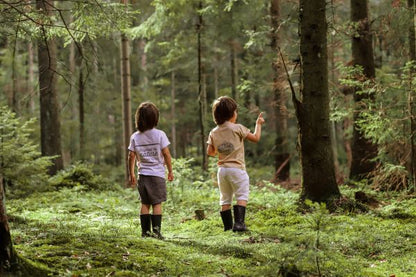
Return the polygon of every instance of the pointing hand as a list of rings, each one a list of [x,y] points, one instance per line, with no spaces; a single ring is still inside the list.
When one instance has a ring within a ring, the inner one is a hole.
[[[261,112],[258,117],[256,121],[256,125],[257,124],[261,125],[265,123],[265,121],[263,117],[263,112]]]

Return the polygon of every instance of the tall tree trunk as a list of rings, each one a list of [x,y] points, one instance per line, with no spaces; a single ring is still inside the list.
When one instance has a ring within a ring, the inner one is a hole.
[[[53,160],[53,164],[49,169],[49,174],[54,174],[59,170],[63,168],[63,163],[61,145],[60,118],[59,117],[59,106],[56,86],[57,78],[57,52],[55,39],[51,38],[49,39],[45,36],[46,30],[42,30],[44,36],[38,41],[38,61],[40,104],[41,145],[41,151],[43,156],[53,156],[57,155],[58,157]],[[37,9],[47,16],[51,16],[51,10],[54,2],[50,0],[37,0],[36,3]]]
[[[300,152],[300,156],[302,168],[302,187],[301,200],[308,199],[313,201],[326,202],[334,198],[339,197],[340,193],[336,182],[333,155],[331,144],[331,137],[329,117],[328,65],[327,62],[327,41],[326,0],[300,0],[300,47],[301,63],[302,67],[301,72],[301,102],[295,100],[295,104],[299,127]]]
[[[148,86],[147,67],[147,55],[145,49],[146,45],[146,41],[145,39],[141,39],[139,43],[140,52],[141,52],[140,58],[141,62],[141,69],[142,77],[141,79],[145,88]]]
[[[415,90],[412,85],[413,81],[413,76],[415,72],[414,67],[414,63],[412,66],[410,82],[409,97],[408,105],[409,105],[410,129],[410,149],[411,153],[410,158],[410,171],[412,183],[413,190],[416,189],[416,153],[415,144],[416,120],[414,112],[415,112],[415,103],[414,96]],[[414,0],[408,0],[407,2],[408,6],[410,19],[409,34],[409,57],[411,62],[416,63],[416,45],[415,22],[415,4]]]
[[[370,30],[370,22],[368,12],[368,0],[351,0],[351,19],[353,23],[357,23],[356,35],[352,38],[352,53],[353,65],[358,65],[362,67],[364,76],[370,80],[375,78],[375,70],[372,40],[372,36]],[[374,95],[365,94],[361,93],[357,93],[357,89],[354,89],[354,95],[355,109],[353,119],[353,135],[351,148],[352,150],[352,160],[350,172],[350,179],[355,180],[359,180],[376,168],[376,162],[372,160],[377,156],[377,146],[370,140],[365,138],[358,125],[358,121],[361,116],[361,107],[362,101],[371,101],[374,99]]]
[[[17,33],[13,40],[12,60],[11,73],[11,81],[12,89],[11,88],[12,95],[12,111],[17,114],[19,114],[18,100],[17,90],[18,90],[17,86],[16,67],[16,53],[18,50],[18,40]]]
[[[7,216],[6,210],[5,199],[5,192],[3,182],[3,177],[0,173],[0,277],[3,273],[12,271],[17,264],[17,256],[13,247],[10,232]]]
[[[79,132],[80,150],[79,148],[80,154],[80,158],[81,160],[85,158],[85,134],[84,117],[85,113],[84,112],[84,101],[85,85],[85,81],[83,75],[83,69],[81,65],[79,69],[78,91],[78,96],[79,116]]]
[[[275,174],[274,179],[276,182],[289,180],[290,176],[290,157],[288,148],[287,131],[287,112],[285,92],[283,88],[284,76],[284,72],[282,69],[282,65],[278,61],[279,34],[280,10],[280,0],[271,0],[270,12],[271,18],[271,47],[276,56],[276,60],[272,62],[273,76],[273,89],[274,105],[276,136],[274,148],[275,170]]]
[[[28,46],[28,84],[29,104],[29,110],[32,115],[34,114],[35,110],[35,100],[34,94],[35,96],[34,87],[34,81],[35,77],[34,70],[34,56],[33,45],[32,41],[29,41]]]
[[[176,108],[175,99],[176,95],[175,78],[175,71],[172,71],[171,74],[171,121],[172,119],[171,126],[171,132],[172,150],[172,154],[173,158],[177,158],[177,153],[176,148],[177,150],[176,139]]]
[[[130,70],[129,47],[129,41],[126,35],[122,33],[121,40],[121,74],[122,78],[121,82],[122,98],[122,107],[123,115],[122,119],[123,123],[123,138],[124,136],[123,145],[123,158],[125,162],[125,183],[128,184],[128,174],[129,170],[128,168],[127,153],[127,149],[130,141],[130,137],[132,133],[131,105],[131,86],[130,81],[131,77]],[[122,3],[126,5],[128,4],[128,0],[122,0]]]
[[[236,46],[234,40],[231,40],[229,44],[230,46],[230,68],[231,82],[231,86],[232,98],[236,100],[237,102],[237,96],[238,98],[237,91],[237,76],[236,57]]]
[[[215,53],[213,69],[214,93],[214,99],[217,99],[219,96],[219,78],[218,69],[218,65],[220,61],[219,56],[217,53]],[[214,44],[214,48],[217,49],[217,41],[215,41]]]
[[[204,113],[205,105],[204,101],[205,97],[203,96],[204,92],[204,88],[203,79],[204,70],[202,60],[202,45],[201,40],[203,24],[203,20],[201,12],[202,6],[202,1],[199,1],[199,9],[198,13],[199,13],[198,19],[199,19],[197,31],[198,51],[198,92],[199,112],[200,134],[201,143],[202,149],[201,148],[202,154],[202,166],[203,170],[208,170],[208,162],[205,144],[206,146],[205,125],[205,115]]]
[[[82,161],[85,157],[85,128],[84,123],[85,113],[84,104],[85,86],[86,80],[84,80],[84,63],[83,48],[82,44],[77,44],[77,50],[76,65],[78,69],[78,83],[77,87],[78,95],[78,109],[79,131],[79,156]]]

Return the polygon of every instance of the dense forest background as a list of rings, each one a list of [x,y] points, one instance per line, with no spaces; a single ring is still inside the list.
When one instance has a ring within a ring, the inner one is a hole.
[[[1,102],[23,119],[35,117],[40,120],[37,42],[45,35],[56,42],[56,90],[60,130],[62,159],[65,166],[80,160],[94,162],[106,173],[124,165],[123,123],[127,121],[132,132],[135,108],[141,101],[152,100],[161,110],[160,128],[166,131],[172,143],[173,157],[193,157],[196,163],[206,163],[202,141],[214,125],[210,113],[210,105],[217,96],[230,95],[240,103],[240,123],[253,128],[257,111],[265,111],[267,120],[262,143],[255,147],[248,146],[248,162],[263,165],[275,165],[275,171],[290,157],[286,167],[294,178],[299,175],[298,154],[296,149],[298,132],[294,106],[290,98],[290,90],[282,64],[285,58],[294,89],[299,92],[300,78],[298,26],[298,1],[284,1],[279,4],[279,13],[275,27],[272,21],[271,1],[135,1],[125,3],[68,1],[60,2],[47,2],[50,7],[48,19],[41,18],[31,1],[3,2],[2,6],[1,59]],[[328,73],[334,157],[339,181],[348,178],[351,164],[351,143],[353,124],[353,114],[357,111],[350,88],[359,85],[364,94],[374,90],[375,98],[371,105],[363,104],[360,108],[365,116],[360,118],[360,127],[369,139],[380,146],[376,157],[371,157],[383,162],[378,169],[384,173],[394,171],[394,178],[411,176],[410,138],[412,111],[412,81],[410,61],[409,28],[413,12],[404,1],[369,1],[370,29],[377,77],[367,84],[353,78],[357,67],[352,67],[351,43],[356,27],[350,19],[350,5],[345,1],[331,1],[327,3],[328,41]],[[128,73],[124,74],[122,64],[123,36],[127,42]],[[122,97],[123,79],[127,74],[130,79],[127,98]],[[33,139],[40,141],[40,124],[34,126]],[[125,109],[130,109],[128,114],[123,113],[123,99],[129,99]],[[278,64],[280,72],[275,78],[274,64]],[[272,39],[278,33],[278,46]],[[288,172],[282,178],[287,181]]]
[[[171,143],[170,149],[176,165],[177,183],[183,189],[189,178],[197,183],[214,180],[215,160],[207,158],[205,151],[207,134],[214,126],[211,114],[211,104],[218,96],[229,95],[239,102],[239,122],[253,130],[258,113],[264,111],[265,123],[260,144],[246,144],[246,162],[253,183],[263,189],[266,183],[302,191],[297,198],[329,203],[327,199],[349,197],[369,204],[372,198],[366,194],[402,192],[407,200],[414,195],[416,170],[415,133],[415,4],[413,0],[284,1],[274,0],[163,0],[82,1],[19,0],[0,2],[0,41],[1,173],[1,221],[8,234],[5,197],[7,193],[15,201],[47,186],[57,190],[87,182],[91,188],[106,190],[110,187],[126,187],[126,156],[128,140],[134,129],[134,112],[142,101],[151,101],[159,107],[161,115],[158,127],[166,132]],[[363,190],[356,193],[339,191],[338,186],[346,185]],[[65,174],[85,178],[74,183],[65,180]],[[0,258],[7,259],[11,252],[0,252]],[[254,243],[265,242],[264,238],[256,238]],[[322,216],[323,212],[319,206],[314,206]],[[10,236],[5,244],[11,245]],[[195,175],[188,174],[191,167]]]

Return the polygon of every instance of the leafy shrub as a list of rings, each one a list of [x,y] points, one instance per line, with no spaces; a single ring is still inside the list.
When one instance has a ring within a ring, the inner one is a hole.
[[[10,188],[15,192],[20,191],[19,194],[41,189],[40,185],[46,185],[48,177],[47,172],[48,167],[52,164],[51,161],[52,157],[42,157],[37,146],[30,138],[32,130],[30,127],[35,121],[35,119],[31,119],[27,121],[23,122],[16,117],[15,113],[11,112],[8,108],[4,106],[0,108],[0,138],[1,142],[0,147],[0,173],[4,179],[5,183],[11,185]]]
[[[50,179],[51,185],[58,189],[65,188],[73,188],[77,187],[83,190],[108,190],[111,188],[109,180],[105,178],[100,175],[95,174],[93,171],[92,165],[80,162],[74,164],[61,171]]]

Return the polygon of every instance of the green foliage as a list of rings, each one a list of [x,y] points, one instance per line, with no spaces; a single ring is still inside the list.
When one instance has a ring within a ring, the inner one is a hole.
[[[393,274],[407,277],[414,276],[416,265],[414,245],[416,238],[414,231],[415,200],[400,194],[384,194],[386,204],[368,213],[328,213],[324,204],[310,203],[310,212],[302,213],[298,211],[299,193],[286,190],[275,184],[265,183],[261,186],[263,180],[253,179],[246,218],[250,232],[244,233],[224,232],[219,214],[218,191],[212,184],[212,179],[201,175],[199,167],[195,167],[193,160],[174,160],[176,181],[168,184],[168,199],[164,206],[162,232],[166,239],[162,241],[151,238],[141,238],[138,216],[140,203],[137,199],[137,191],[130,189],[81,191],[76,187],[43,193],[36,193],[24,199],[12,199],[9,206],[10,222],[15,247],[19,254],[60,276],[155,276],[289,276],[289,272],[307,276],[384,276]],[[196,220],[193,212],[202,208],[205,213],[205,220]],[[342,187],[343,195],[352,195],[357,189]]]
[[[48,167],[52,164],[51,161],[54,157],[42,157],[38,149],[38,145],[35,144],[30,137],[32,131],[31,126],[35,123],[35,119],[33,119],[23,122],[12,112],[6,107],[0,108],[0,160],[1,165],[0,170],[0,174],[4,179],[6,184],[13,185],[13,190],[19,190],[23,189],[27,192],[39,189],[39,186],[47,182],[48,177],[47,172]]]
[[[58,189],[67,188],[74,188],[78,190],[107,190],[112,188],[110,181],[100,175],[94,174],[92,165],[86,163],[78,162],[74,164],[61,171],[50,179],[50,182],[52,186]]]

